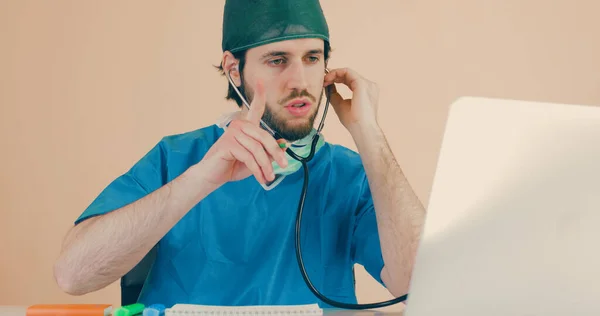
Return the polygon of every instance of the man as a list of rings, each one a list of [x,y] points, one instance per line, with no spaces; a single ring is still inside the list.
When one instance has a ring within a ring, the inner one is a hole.
[[[78,295],[98,290],[114,282],[128,272],[157,244],[157,256],[139,299],[141,303],[231,305],[264,305],[320,303],[305,284],[297,264],[294,245],[296,212],[303,183],[303,171],[278,143],[283,143],[300,152],[305,152],[315,132],[313,125],[325,87],[332,87],[331,106],[356,143],[359,154],[341,146],[320,141],[313,159],[308,164],[310,180],[305,202],[302,225],[303,258],[309,277],[316,288],[329,298],[346,303],[356,303],[352,265],[359,263],[396,297],[406,294],[424,215],[424,211],[398,166],[377,122],[378,89],[376,85],[350,69],[333,69],[325,75],[329,51],[328,28],[319,3],[315,0],[263,1],[227,0],[224,13],[222,71],[229,76],[240,92],[251,104],[249,111],[231,86],[228,98],[237,100],[241,110],[222,126],[212,125],[184,134],[165,137],[127,172],[106,187],[77,220],[65,238],[61,254],[55,265],[55,277],[60,287],[69,294]],[[351,99],[345,100],[335,91],[335,84],[345,84],[354,92]],[[261,118],[283,138],[277,140],[259,125]],[[273,184],[276,174],[281,181]]]

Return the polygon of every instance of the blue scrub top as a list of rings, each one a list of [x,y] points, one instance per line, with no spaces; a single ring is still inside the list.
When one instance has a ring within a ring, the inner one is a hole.
[[[249,305],[285,305],[318,303],[322,307],[330,307],[323,303],[309,290],[302,277],[297,263],[294,244],[297,209],[303,183],[303,171],[299,171],[286,177],[275,189],[266,192],[253,176],[240,181],[227,183],[213,192],[194,207],[160,240],[156,259],[138,301],[147,305],[158,303],[171,306],[177,303],[232,306]],[[348,303],[356,303],[353,267],[355,263],[362,265],[370,275],[383,285],[380,275],[384,263],[381,251],[374,208],[365,172],[360,157],[357,153],[339,145],[326,143],[308,164],[310,178],[302,219],[302,248],[305,267],[314,286],[331,299]],[[108,185],[75,222],[76,224],[90,217],[107,213],[133,202],[158,189],[198,162],[224,131],[215,124],[187,133],[165,137],[129,170]]]

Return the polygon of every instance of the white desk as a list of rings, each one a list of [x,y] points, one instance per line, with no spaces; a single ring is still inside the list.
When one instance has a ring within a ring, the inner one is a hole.
[[[365,311],[343,310],[333,310],[325,309],[324,314],[328,316],[384,316],[391,315],[398,316],[402,316],[402,312],[391,312],[372,310]],[[27,307],[23,306],[0,306],[0,316],[25,316]]]
[[[20,306],[0,306],[0,315],[3,316],[25,316],[26,314],[26,307]]]

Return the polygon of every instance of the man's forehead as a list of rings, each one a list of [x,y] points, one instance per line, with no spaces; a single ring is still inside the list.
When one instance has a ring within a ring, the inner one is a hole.
[[[305,38],[301,39],[295,39],[275,42],[248,49],[248,58],[262,58],[275,55],[304,55],[310,53],[314,54],[319,53],[323,53],[324,46],[324,42],[322,39],[314,38]]]

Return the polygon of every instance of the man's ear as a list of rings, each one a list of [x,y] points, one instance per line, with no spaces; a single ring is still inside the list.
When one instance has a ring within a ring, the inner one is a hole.
[[[227,75],[231,76],[231,78],[237,87],[241,87],[241,78],[239,68],[239,60],[235,59],[235,57],[229,51],[225,51],[223,55],[222,65],[223,69]]]

